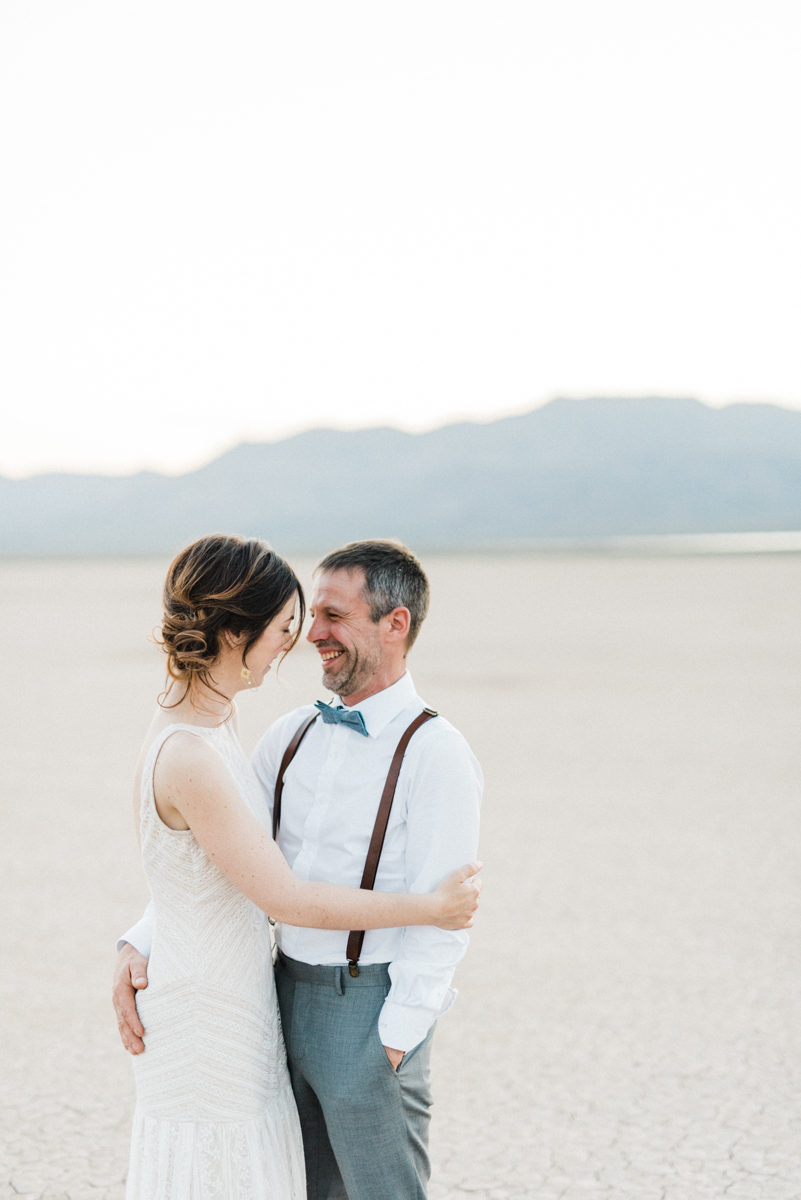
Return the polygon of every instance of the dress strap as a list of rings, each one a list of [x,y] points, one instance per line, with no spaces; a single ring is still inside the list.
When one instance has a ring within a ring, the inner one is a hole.
[[[148,751],[142,773],[140,789],[140,824],[146,812],[151,809],[155,810],[154,775],[157,760],[163,746],[170,736],[176,732],[183,731],[200,737],[205,740],[206,727],[195,726],[187,723],[172,723],[159,732],[154,739]]]

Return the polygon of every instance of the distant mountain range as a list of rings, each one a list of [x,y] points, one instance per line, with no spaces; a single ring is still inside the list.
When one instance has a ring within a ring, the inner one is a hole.
[[[417,435],[383,427],[349,432],[315,429],[276,443],[242,444],[202,468],[177,477],[145,472],[125,477],[49,474],[18,480],[0,479],[0,554],[8,556],[170,554],[195,537],[214,530],[264,536],[282,551],[317,551],[358,537],[397,536],[419,549],[515,546],[532,540],[801,529],[801,413],[766,404],[734,404],[718,410],[684,398],[604,399],[556,400],[529,413],[484,424],[460,423]]]

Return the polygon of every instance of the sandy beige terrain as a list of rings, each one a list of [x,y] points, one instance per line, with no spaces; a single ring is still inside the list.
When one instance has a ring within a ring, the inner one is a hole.
[[[801,933],[799,785],[801,760],[801,556],[716,558],[446,558],[429,561],[435,605],[410,663],[421,694],[464,731],[485,767],[485,901],[469,955],[458,972],[459,1002],[437,1031],[433,1199],[668,1200],[790,1200],[801,1195],[799,937]],[[115,937],[136,917],[146,899],[130,818],[129,778],[161,679],[160,655],[146,640],[158,617],[162,563],[0,565],[3,664],[0,996],[2,1000],[0,1198],[121,1200],[133,1093],[129,1061],[118,1042],[108,995]],[[248,745],[279,712],[321,695],[315,658],[304,648],[241,709]]]

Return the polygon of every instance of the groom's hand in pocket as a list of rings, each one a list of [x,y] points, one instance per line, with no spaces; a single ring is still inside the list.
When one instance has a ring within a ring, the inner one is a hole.
[[[391,1065],[396,1072],[406,1052],[385,1046],[384,1049]]]
[[[126,943],[119,952],[115,969],[112,994],[119,1032],[124,1046],[132,1054],[139,1054],[145,1049],[143,1040],[144,1029],[139,1019],[135,1002],[136,990],[146,988],[148,984],[147,975],[148,960],[131,945]]]

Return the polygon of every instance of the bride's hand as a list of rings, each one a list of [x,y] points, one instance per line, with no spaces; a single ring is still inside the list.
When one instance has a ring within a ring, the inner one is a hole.
[[[479,861],[474,861],[454,871],[441,882],[431,895],[435,905],[436,918],[432,923],[441,928],[448,930],[459,930],[472,927],[474,914],[478,907],[479,897],[483,882],[475,877],[484,864]]]

